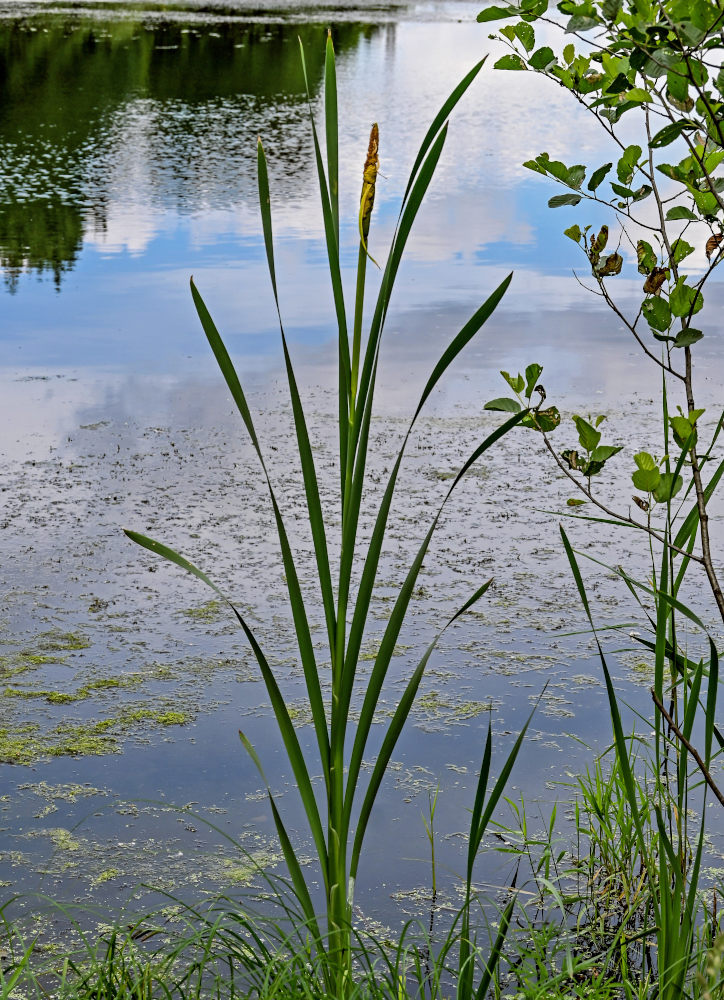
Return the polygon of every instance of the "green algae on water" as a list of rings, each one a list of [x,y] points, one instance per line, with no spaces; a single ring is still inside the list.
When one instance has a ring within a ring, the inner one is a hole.
[[[217,621],[226,614],[226,609],[222,602],[215,600],[210,600],[199,606],[184,609],[180,612],[185,616],[200,622],[212,623]]]

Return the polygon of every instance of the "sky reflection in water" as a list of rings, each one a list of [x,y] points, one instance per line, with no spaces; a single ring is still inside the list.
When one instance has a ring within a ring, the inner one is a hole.
[[[325,25],[310,18],[283,24],[228,16],[140,15],[140,1],[128,17],[36,14],[19,18],[18,6],[0,2],[0,82],[7,97],[0,109],[0,365],[8,414],[0,429],[0,454],[9,467],[7,594],[11,652],[50,615],[55,624],[90,628],[94,648],[73,657],[80,676],[93,668],[97,649],[116,670],[146,672],[153,657],[201,655],[244,659],[241,641],[218,626],[199,638],[166,612],[206,598],[164,569],[149,583],[147,564],[121,540],[120,524],[167,529],[221,562],[220,574],[260,607],[279,615],[279,576],[264,570],[266,509],[237,498],[238,483],[255,479],[191,305],[187,282],[192,273],[243,372],[254,374],[271,438],[281,425],[277,385],[279,341],[263,248],[255,181],[256,139],[261,134],[269,159],[281,307],[305,385],[312,383],[308,406],[322,436],[321,461],[330,469],[328,398],[334,323],[296,38],[303,38],[318,115]],[[631,432],[628,397],[640,389],[638,354],[610,318],[570,275],[581,260],[561,231],[581,214],[545,207],[553,189],[520,165],[544,149],[566,161],[606,159],[600,134],[560,91],[527,74],[497,73],[487,66],[453,117],[438,173],[412,235],[389,316],[381,378],[382,454],[398,430],[440,348],[511,269],[516,273],[509,295],[434,401],[430,424],[423,424],[405,502],[414,505],[432,480],[440,488],[478,428],[481,401],[501,392],[498,370],[542,362],[549,396],[564,407],[610,407],[613,438]],[[489,569],[525,594],[514,616],[503,588],[480,621],[456,632],[438,664],[443,693],[445,667],[463,670],[453,681],[455,696],[493,699],[498,728],[519,726],[544,675],[525,671],[525,657],[549,658],[552,698],[524,755],[519,782],[535,795],[571,753],[560,732],[572,729],[591,738],[605,716],[594,664],[576,640],[566,643],[548,633],[562,628],[575,601],[549,518],[539,508],[539,485],[551,488],[550,506],[565,501],[565,487],[533,455],[533,441],[515,441],[473,479],[435,556],[425,582],[436,615],[449,609],[435,603]],[[334,22],[340,97],[344,280],[351,285],[357,253],[357,205],[369,126],[380,123],[381,170],[369,249],[384,259],[411,163],[430,120],[464,72],[491,48],[485,27],[474,24],[477,2],[401,6],[373,25],[357,23],[349,3]],[[257,782],[236,744],[237,708],[259,705],[263,693],[247,679],[230,694],[224,677],[201,707],[213,724],[197,724],[192,738],[147,749],[129,744],[123,756],[52,762],[42,774],[106,784],[119,796],[139,794],[138,773],[173,802],[225,800],[229,833],[266,823],[264,807],[243,797]],[[382,906],[377,887],[391,877],[384,848],[406,795],[414,799],[452,765],[446,732],[413,729],[400,750],[421,771],[395,778],[382,801],[364,879],[376,907]],[[445,780],[447,799],[441,834],[453,859],[469,795],[468,776]],[[473,774],[484,720],[476,718],[454,755]],[[243,723],[263,751],[274,750],[266,716],[252,713]],[[218,541],[218,526],[246,544],[242,567]],[[111,613],[131,615],[129,635],[108,640]],[[94,599],[109,602],[109,619],[89,619],[88,608]],[[410,860],[393,875],[413,882],[425,869]],[[623,300],[634,298],[639,282],[623,277],[616,283]],[[429,634],[430,606],[412,628],[415,641]],[[153,829],[170,853],[181,847],[161,824]],[[721,348],[704,340],[702,357],[721,363]],[[14,820],[31,824],[32,806],[24,799]],[[721,285],[712,285],[706,309],[721,306]],[[408,855],[425,854],[422,823]],[[656,426],[642,403],[637,419],[648,433]],[[432,472],[426,434],[441,442]],[[404,523],[394,542],[402,550],[409,539]],[[114,839],[114,815],[98,835]],[[500,669],[513,656],[515,677]],[[290,653],[282,631],[280,658]]]
[[[292,334],[307,342],[324,342],[331,328],[330,292],[324,266],[317,188],[313,173],[296,38],[301,32],[316,93],[320,89],[322,25],[171,24],[53,19],[0,22],[9,97],[0,114],[0,245],[5,277],[3,338],[7,364],[137,366],[173,371],[183,355],[204,353],[188,304],[187,279],[193,271],[235,349],[254,354],[276,349],[276,333],[265,271],[255,182],[255,142],[261,134],[269,156],[282,303]],[[575,260],[575,249],[558,234],[564,214],[547,212],[544,187],[519,164],[544,147],[564,153],[574,144],[588,153],[598,137],[556,92],[522,76],[486,70],[455,115],[434,186],[411,241],[395,304],[401,312],[433,302],[475,304],[506,269],[517,269],[518,306],[538,312],[555,298],[558,306],[585,301],[573,282],[558,282]],[[382,169],[371,239],[379,255],[389,242],[410,163],[429,120],[463,72],[490,47],[481,26],[449,20],[441,23],[404,21],[373,27],[342,23],[336,28],[341,115],[341,200],[346,207],[343,246],[348,281],[356,258],[356,206],[369,124],[380,123]],[[452,4],[448,14],[473,15],[473,6]]]

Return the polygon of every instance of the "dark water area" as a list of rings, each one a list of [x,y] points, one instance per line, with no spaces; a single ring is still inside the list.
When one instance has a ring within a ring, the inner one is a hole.
[[[36,18],[0,21],[0,84],[4,97],[0,120],[0,156],[3,166],[0,188],[0,260],[8,289],[15,292],[23,270],[51,276],[56,287],[77,262],[86,225],[101,234],[108,226],[108,207],[120,152],[115,126],[130,104],[144,123],[144,139],[154,145],[150,193],[155,203],[191,213],[206,202],[230,207],[249,195],[256,150],[250,140],[252,120],[261,116],[273,135],[270,152],[289,169],[306,157],[301,127],[306,98],[297,38],[305,46],[310,84],[318,89],[322,68],[324,31],[320,25],[297,24],[293,32],[279,24],[221,22],[212,26],[187,22],[99,21],[54,15],[36,25]],[[375,33],[372,25],[341,25],[334,35],[339,56]],[[229,101],[235,115],[245,119],[242,130],[229,121]]]
[[[187,279],[193,273],[243,375],[301,566],[311,565],[311,543],[296,515],[304,490],[294,458],[276,318],[266,268],[256,186],[256,140],[262,136],[269,160],[281,304],[310,423],[328,522],[335,528],[334,325],[298,40],[303,41],[314,112],[320,121],[323,43],[332,25],[339,81],[343,280],[351,295],[356,256],[359,186],[370,123],[380,124],[382,169],[371,238],[371,252],[385,254],[415,151],[433,115],[462,74],[491,48],[474,3],[283,5],[259,1],[252,8],[240,3],[0,3],[0,474],[0,621],[0,879],[7,895],[32,891],[104,906],[138,905],[141,884],[188,898],[247,886],[255,863],[281,873],[279,852],[260,780],[238,741],[240,727],[255,744],[291,829],[304,833],[296,795],[251,654],[227,612],[199,584],[131,545],[120,531],[124,525],[161,537],[210,571],[249,616],[282,681],[305,750],[314,746],[284,593],[283,569],[256,460],[213,365],[190,301]],[[575,247],[561,234],[576,213],[546,209],[549,189],[520,165],[545,148],[561,158],[605,156],[601,138],[556,89],[487,68],[455,114],[436,178],[411,238],[385,334],[362,545],[411,411],[443,345],[510,270],[516,274],[504,302],[430,402],[407,455],[359,676],[370,670],[394,591],[451,476],[498,419],[481,405],[504,389],[498,372],[542,362],[546,389],[569,425],[572,412],[607,413],[606,441],[656,451],[658,383],[644,372],[638,350],[571,274]],[[437,819],[442,903],[454,905],[475,778],[490,718],[499,762],[547,683],[508,793],[527,802],[538,826],[611,738],[601,673],[562,551],[558,526],[569,492],[531,436],[520,433],[487,454],[462,485],[427,559],[381,709],[388,714],[436,629],[484,578],[496,578],[487,599],[448,632],[434,656],[378,804],[356,891],[361,916],[390,924],[427,915],[430,870],[424,823],[429,794],[441,788]],[[651,663],[625,629],[607,637],[619,691],[634,711],[650,717]],[[648,573],[646,545],[570,522],[576,544],[603,562]],[[592,565],[587,571],[598,620],[641,629],[641,619],[612,573]],[[713,413],[722,402],[722,346],[712,338],[701,344],[701,386]],[[513,874],[508,856],[485,852],[478,873],[493,895]],[[314,580],[303,575],[326,692],[323,627]],[[630,462],[621,462],[601,489],[611,501],[630,494]],[[637,300],[638,280],[620,277],[622,304]],[[722,307],[722,286],[714,281],[706,301],[709,316]],[[572,829],[562,806],[557,831],[564,842]],[[41,931],[56,919],[35,914]],[[702,248],[691,267],[706,266]]]

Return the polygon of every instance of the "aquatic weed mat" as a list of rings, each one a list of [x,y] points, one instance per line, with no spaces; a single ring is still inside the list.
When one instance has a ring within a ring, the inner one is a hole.
[[[240,751],[237,732],[241,724],[261,749],[278,747],[268,727],[269,709],[243,638],[222,607],[174,569],[130,549],[120,530],[129,523],[163,534],[215,573],[266,640],[304,746],[313,738],[285,600],[280,556],[270,536],[266,499],[256,483],[254,459],[215,383],[107,379],[100,390],[66,377],[21,375],[23,389],[53,410],[52,400],[64,392],[69,401],[56,425],[5,451],[0,519],[6,557],[0,570],[4,625],[0,664],[0,742],[7,793],[1,809],[7,836],[1,878],[23,889],[48,878],[60,893],[100,893],[103,875],[116,868],[125,891],[142,877],[158,883],[160,860],[148,869],[131,852],[125,868],[113,859],[114,843],[169,844],[158,859],[213,850],[214,837],[185,830],[176,814],[132,804],[142,799],[221,810],[224,832],[257,831],[266,852],[274,838],[258,778]],[[369,884],[390,884],[390,892],[427,884],[426,851],[421,815],[428,791],[440,783],[445,806],[439,834],[452,869],[460,857],[460,829],[490,712],[500,745],[507,744],[547,680],[546,691],[511,788],[552,801],[563,771],[578,772],[583,756],[566,734],[578,733],[591,745],[609,738],[603,688],[588,634],[566,636],[583,628],[575,590],[558,543],[558,520],[568,494],[530,435],[520,432],[475,466],[444,522],[416,588],[409,624],[400,639],[379,715],[391,712],[416,654],[472,583],[495,577],[487,598],[445,637],[433,659],[383,792],[385,818],[367,867]],[[395,586],[433,506],[469,448],[496,419],[470,400],[469,378],[464,377],[420,426],[403,467],[404,491],[395,505],[371,622],[360,656],[360,674],[370,671]],[[304,488],[283,433],[287,408],[276,385],[259,383],[253,403],[263,414],[263,444],[286,511],[293,512]],[[370,511],[403,431],[404,398],[389,394],[371,432],[380,462],[369,470]],[[322,384],[305,399],[323,490],[336,474],[326,392]],[[602,626],[626,621],[621,582],[595,566],[592,581]],[[642,696],[627,680],[645,678],[652,667],[624,633],[613,632],[611,646],[630,650],[619,657],[619,682],[640,705]],[[654,431],[654,418],[640,407],[634,428],[629,413],[610,412],[608,434],[618,441]],[[98,800],[43,797],[22,786],[103,788]],[[603,536],[594,553],[612,566],[623,559],[628,538]],[[405,859],[394,863],[382,846],[401,824],[412,830]],[[272,762],[269,778],[294,818],[289,774]],[[309,564],[311,541],[291,516],[290,534],[303,566]],[[82,847],[60,853],[52,839],[65,829]],[[627,487],[624,463],[617,480],[603,487],[613,495]],[[180,857],[169,878],[191,885]],[[324,634],[320,615],[312,624],[315,645],[322,650]],[[233,883],[224,861],[207,877]],[[360,547],[369,538],[370,519],[361,524]],[[314,609],[314,583],[301,580]],[[322,665],[322,688],[328,697],[328,667]]]

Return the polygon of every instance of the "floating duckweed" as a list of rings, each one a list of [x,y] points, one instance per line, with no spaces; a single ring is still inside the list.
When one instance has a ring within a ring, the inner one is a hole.
[[[78,700],[82,696],[71,694],[66,692],[43,690],[36,690],[7,686],[2,693],[4,697],[13,698],[27,698],[32,699],[43,698],[47,701],[54,704],[67,704]]]
[[[173,668],[167,664],[154,663],[152,668],[152,672],[151,676],[155,679],[161,680],[172,679],[174,675]]]
[[[432,690],[419,697],[416,706],[417,710],[432,718],[446,718],[452,720],[466,720],[474,718],[484,713],[492,710],[492,702],[472,700],[462,701],[453,696],[443,696],[438,690]]]
[[[81,699],[83,695],[74,695],[66,692],[52,691],[47,692],[42,692],[48,702],[52,704],[67,704]]]
[[[72,726],[64,724],[56,728],[55,733],[61,737],[60,741],[53,746],[47,747],[47,740],[43,740],[37,748],[34,757],[40,757],[48,755],[53,757],[68,756],[101,755],[118,752],[119,747],[115,737],[103,735],[108,726],[106,722],[113,724],[113,720],[105,720],[90,727],[83,725]]]
[[[223,858],[223,866],[220,875],[221,880],[235,884],[248,886],[264,871],[277,865],[282,859],[282,855],[269,850],[259,850],[250,855],[243,861],[231,858]]]
[[[69,652],[89,648],[91,644],[87,637],[81,633],[53,631],[49,631],[39,635],[36,640],[36,647],[44,654],[59,652]],[[30,656],[36,655],[24,649],[23,655]]]
[[[30,764],[37,758],[39,742],[34,735],[38,729],[37,724],[29,723],[12,730],[6,729],[0,729],[0,762],[15,764]]]
[[[303,726],[312,724],[313,720],[311,710],[308,703],[304,701],[287,703],[287,709],[290,719],[295,727],[299,728]]]
[[[99,873],[92,881],[92,885],[99,885],[119,877],[120,871],[116,868],[109,868]]]
[[[0,677],[10,678],[22,674],[35,668],[47,664],[57,664],[65,662],[66,657],[50,654],[30,654],[26,652],[0,657]]]
[[[155,720],[160,724],[165,726],[186,724],[189,720],[187,713],[179,711],[169,710],[169,711],[157,713],[155,716]]]
[[[76,851],[80,849],[80,842],[65,828],[59,827],[43,831],[45,835],[49,836],[54,846],[57,850],[70,851]]]
[[[210,623],[218,620],[225,612],[224,607],[220,601],[216,600],[211,600],[201,605],[193,608],[184,609],[181,613],[185,616],[195,620]]]
[[[81,690],[87,692],[112,688],[118,688],[123,687],[129,684],[138,683],[142,680],[137,674],[127,678],[112,677],[108,678],[101,678],[91,682],[83,687]]]
[[[372,661],[376,660],[380,646],[380,641],[375,641],[366,644],[365,649],[359,654],[359,661]],[[402,644],[396,644],[393,650],[393,657],[401,655],[412,647],[411,646]]]
[[[25,651],[22,655],[24,661],[28,664],[33,666],[37,666],[54,663],[60,663],[65,662],[66,657],[58,657],[48,653],[42,654],[30,654]]]

